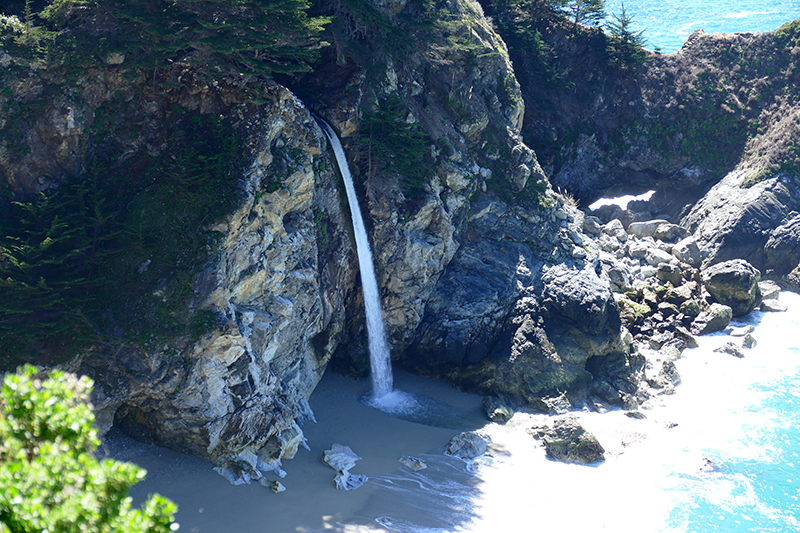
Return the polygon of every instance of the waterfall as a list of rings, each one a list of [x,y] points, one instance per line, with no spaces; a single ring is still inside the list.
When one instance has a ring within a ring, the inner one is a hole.
[[[385,333],[379,292],[369,242],[350,171],[342,145],[333,129],[322,119],[315,117],[331,144],[345,185],[354,231],[362,283],[367,324],[373,391],[373,398],[381,398],[392,392],[393,382],[390,354]]]

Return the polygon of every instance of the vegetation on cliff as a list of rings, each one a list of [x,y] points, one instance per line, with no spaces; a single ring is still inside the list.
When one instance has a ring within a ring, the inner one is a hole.
[[[11,45],[11,51],[43,62],[45,67],[61,66],[75,75],[85,66],[122,61],[145,69],[166,67],[168,62],[179,61],[189,63],[212,77],[227,73],[264,74],[307,70],[323,43],[319,36],[328,19],[324,17],[311,17],[307,14],[310,4],[307,0],[280,0],[262,1],[212,0],[181,2],[166,0],[50,0],[41,11],[33,14],[27,1],[23,20],[15,23],[10,19],[0,27],[6,46]]]
[[[0,368],[12,368],[24,361],[60,361],[92,343],[126,339],[145,344],[159,343],[165,336],[195,335],[208,328],[212,317],[191,307],[195,277],[210,256],[207,246],[214,237],[208,226],[228,211],[236,199],[236,185],[239,177],[241,141],[230,125],[210,116],[187,114],[179,108],[173,112],[163,134],[171,140],[170,149],[157,153],[144,149],[118,164],[116,160],[94,159],[85,173],[69,177],[56,188],[29,199],[7,203],[0,215],[0,289],[4,294],[0,307]],[[110,109],[96,115],[107,118],[95,122],[98,137],[108,125]]]
[[[0,393],[0,533],[32,533],[47,531],[68,533],[84,531],[99,533],[166,533],[178,528],[174,522],[175,504],[160,495],[152,495],[140,509],[132,509],[128,489],[144,477],[145,471],[133,464],[120,462],[109,459],[99,460],[93,456],[99,444],[89,399],[93,381],[56,371],[45,377],[33,366],[27,366],[17,373],[5,375]]]

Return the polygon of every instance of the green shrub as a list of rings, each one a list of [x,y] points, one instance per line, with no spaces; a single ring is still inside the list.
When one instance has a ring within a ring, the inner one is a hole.
[[[160,495],[152,495],[141,509],[132,509],[128,489],[143,478],[146,472],[135,465],[107,459],[97,460],[93,455],[99,444],[96,430],[92,427],[94,417],[88,403],[92,384],[90,379],[54,371],[48,376],[41,376],[35,367],[27,366],[17,373],[5,375],[0,396],[0,533],[37,533],[45,531],[67,533],[90,531],[94,533],[165,533],[179,528],[174,522],[175,504]]]

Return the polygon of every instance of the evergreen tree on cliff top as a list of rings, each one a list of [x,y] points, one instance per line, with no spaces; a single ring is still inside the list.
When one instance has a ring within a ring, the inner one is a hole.
[[[35,367],[28,365],[16,374],[9,373],[5,376],[0,394],[0,533],[76,533],[81,532],[104,533],[165,533],[179,529],[173,518],[176,508],[175,504],[160,495],[152,495],[141,509],[132,509],[128,488],[144,477],[145,471],[135,465],[107,459],[99,461],[92,455],[100,442],[93,427],[94,417],[88,404],[92,381],[54,370],[49,376],[40,375]]]
[[[611,64],[619,68],[624,68],[640,64],[648,57],[643,47],[647,42],[643,35],[645,30],[641,30],[637,32],[632,30],[633,16],[628,14],[623,2],[620,15],[615,13],[607,24],[609,35],[608,53]]]
[[[570,20],[575,24],[598,25],[601,20],[605,18],[605,0],[550,0],[550,3],[553,8],[567,14]]]

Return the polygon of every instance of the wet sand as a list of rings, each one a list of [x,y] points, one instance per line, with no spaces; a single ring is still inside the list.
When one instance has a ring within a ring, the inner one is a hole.
[[[180,507],[177,516],[181,531],[194,533],[251,532],[286,533],[322,531],[385,531],[373,518],[381,507],[389,505],[381,489],[382,484],[398,482],[398,474],[413,484],[413,473],[397,461],[402,455],[423,456],[430,454],[436,457],[440,468],[462,470],[459,466],[442,463],[444,448],[450,438],[461,430],[474,429],[486,423],[479,396],[461,393],[439,382],[404,373],[395,375],[396,389],[424,396],[436,412],[433,420],[448,427],[435,427],[393,417],[358,402],[369,390],[368,381],[357,381],[328,372],[309,400],[317,421],[304,422],[303,429],[311,451],[301,448],[294,459],[284,461],[285,477],[267,476],[282,483],[287,491],[277,494],[258,484],[234,486],[214,471],[210,462],[153,445],[141,444],[113,431],[107,440],[107,449],[114,458],[133,462],[147,469],[147,478],[132,488],[131,494],[137,507],[148,494],[157,492],[173,500]],[[355,491],[339,491],[333,485],[334,471],[321,462],[322,453],[334,443],[348,445],[363,459],[350,471],[355,474],[366,474],[371,480]]]

